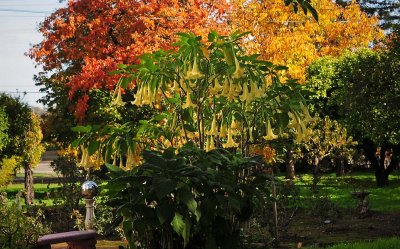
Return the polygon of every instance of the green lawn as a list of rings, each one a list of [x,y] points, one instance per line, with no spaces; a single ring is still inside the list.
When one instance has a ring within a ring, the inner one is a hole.
[[[40,204],[53,205],[53,200],[49,198],[51,191],[55,189],[60,187],[60,185],[56,183],[47,184],[39,183],[35,183],[34,185],[35,195],[35,199],[36,203]],[[24,184],[22,183],[13,183],[4,188],[0,188],[0,192],[6,192],[9,199],[14,201],[18,193],[19,192],[24,190]],[[23,197],[21,194],[21,203],[23,206],[24,202]]]
[[[341,208],[354,208],[356,205],[356,200],[351,196],[351,192],[362,190],[370,192],[369,198],[371,210],[380,211],[400,211],[400,172],[394,172],[390,177],[390,186],[383,188],[377,188],[376,186],[374,173],[372,172],[354,172],[343,177],[338,177],[334,174],[325,174],[321,175],[321,179],[318,185],[322,196],[329,196],[331,200]],[[310,190],[310,186],[312,182],[312,176],[309,174],[304,174],[295,180],[295,184],[300,188],[300,197],[305,199],[311,195]]]

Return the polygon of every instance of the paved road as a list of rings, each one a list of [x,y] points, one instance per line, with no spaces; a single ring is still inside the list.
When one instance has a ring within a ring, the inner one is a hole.
[[[34,169],[34,173],[51,174],[55,174],[55,173],[51,167],[50,166],[51,161],[45,160],[47,161],[41,161],[38,166]]]

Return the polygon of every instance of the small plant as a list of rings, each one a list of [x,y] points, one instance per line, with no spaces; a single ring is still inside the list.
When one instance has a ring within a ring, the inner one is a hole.
[[[57,159],[52,162],[51,166],[59,176],[59,182],[62,187],[52,190],[50,195],[53,199],[55,209],[50,212],[52,217],[50,219],[55,222],[51,225],[54,231],[70,231],[74,226],[71,216],[74,210],[78,210],[80,207],[79,202],[82,197],[79,182],[81,182],[83,178],[83,173],[77,168],[75,156],[71,153],[62,152]]]
[[[40,212],[35,215],[35,217],[26,215],[23,211],[19,209],[16,203],[11,203],[7,198],[5,193],[0,193],[0,221],[1,219],[0,228],[0,248],[5,249],[26,249],[30,248],[34,244],[35,244],[39,236],[40,235],[46,233],[47,229],[43,225],[39,219],[42,215]]]

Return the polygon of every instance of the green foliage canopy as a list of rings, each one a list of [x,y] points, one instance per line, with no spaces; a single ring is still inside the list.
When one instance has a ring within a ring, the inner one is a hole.
[[[399,144],[400,140],[400,112],[399,108],[400,104],[400,59],[389,51],[360,50],[354,53],[348,53],[338,59],[322,59],[313,64],[308,70],[308,83],[306,87],[310,90],[317,93],[316,99],[322,100],[322,103],[317,103],[318,109],[325,114],[341,119],[349,130],[353,134],[359,139],[367,138],[379,145],[386,143],[395,144]]]

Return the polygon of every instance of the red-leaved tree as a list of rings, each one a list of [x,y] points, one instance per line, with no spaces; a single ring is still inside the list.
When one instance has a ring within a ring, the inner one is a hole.
[[[151,52],[161,48],[170,49],[169,45],[177,32],[190,31],[203,36],[213,29],[219,32],[228,32],[225,17],[229,7],[225,0],[189,0],[185,1],[175,0],[102,0],[93,1],[89,0],[70,0],[65,8],[58,9],[40,24],[39,31],[43,36],[43,40],[31,48],[28,54],[43,70],[36,78],[37,84],[42,86],[47,93],[47,103],[57,102],[57,94],[68,94],[69,106],[78,120],[83,120],[88,107],[89,93],[90,89],[104,89],[113,90],[118,78],[107,73],[117,68],[118,64],[130,64],[138,62],[138,56],[146,52]]]

